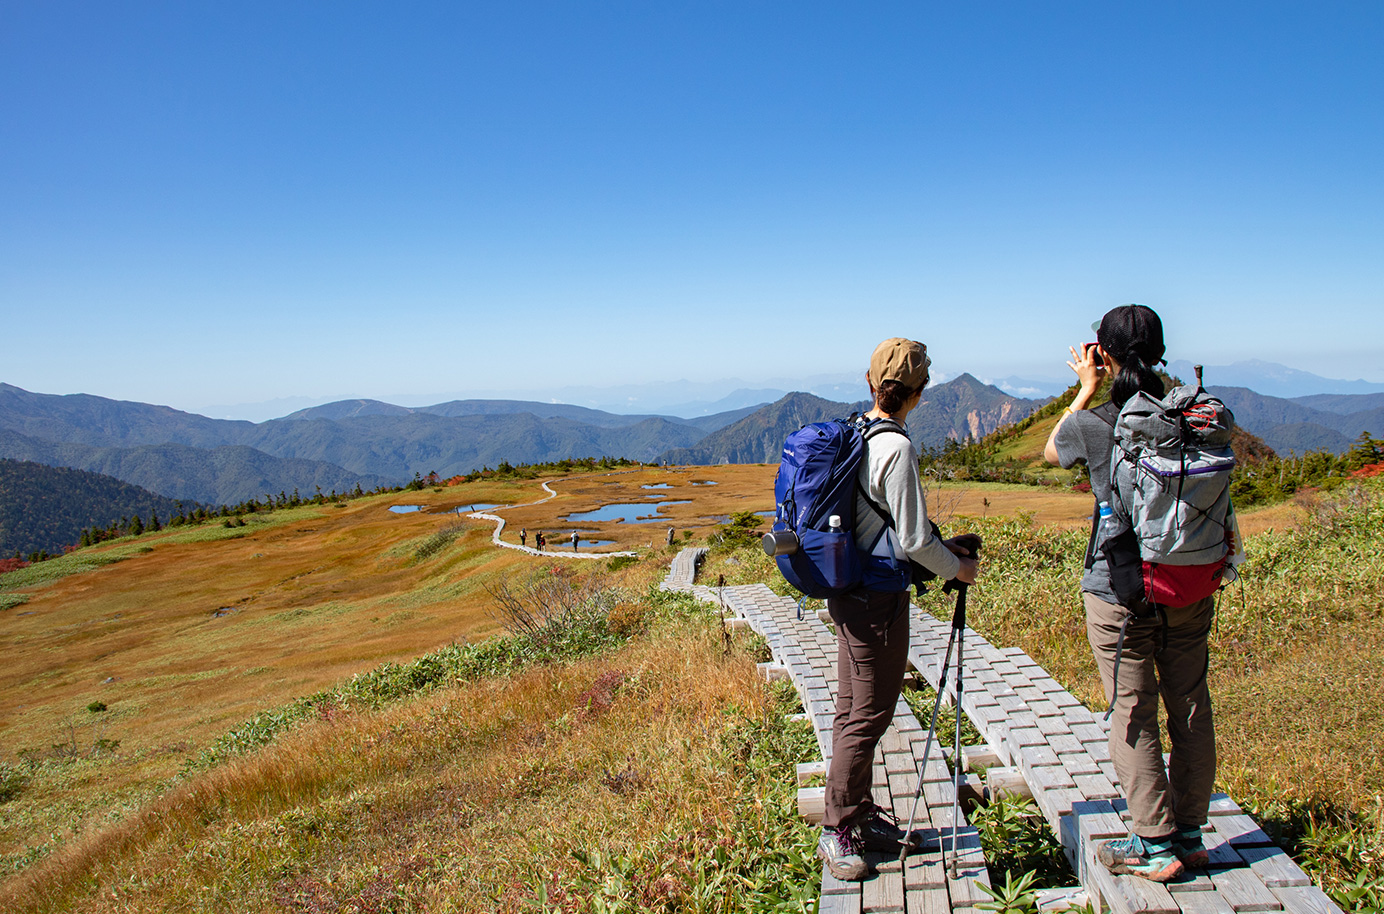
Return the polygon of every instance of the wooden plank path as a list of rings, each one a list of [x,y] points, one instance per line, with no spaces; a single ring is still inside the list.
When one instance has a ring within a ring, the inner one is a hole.
[[[1019,770],[1035,801],[1062,844],[1092,903],[1120,914],[1224,914],[1284,911],[1294,914],[1340,911],[1281,848],[1277,847],[1226,794],[1215,795],[1203,839],[1213,859],[1206,871],[1192,871],[1165,887],[1134,876],[1114,876],[1094,859],[1094,845],[1102,839],[1128,835],[1128,814],[1108,750],[1109,724],[1074,698],[1020,648],[998,649],[967,627],[962,708],[1001,761]],[[910,662],[935,688],[951,625],[923,612],[911,616]]]
[[[864,914],[868,912],[905,912],[909,914],[940,914],[956,909],[972,909],[989,898],[977,887],[989,881],[976,830],[963,820],[956,835],[960,864],[954,879],[944,867],[938,837],[951,852],[952,781],[948,770],[935,746],[915,827],[924,829],[926,851],[910,855],[902,866],[894,855],[868,855],[876,874],[862,883],[844,883],[824,871],[819,914]],[[718,588],[693,584],[698,550],[688,549],[678,554],[663,588],[683,591],[724,607],[733,616],[728,623],[748,626],[766,639],[774,658],[773,663],[764,665],[766,675],[789,677],[797,689],[815,733],[825,763],[830,764],[836,683],[836,643],[834,633],[813,614],[799,621],[795,601],[775,594],[763,584]],[[927,731],[900,698],[891,727],[880,744],[875,761],[872,793],[876,801],[904,821],[908,820]],[[800,809],[813,818],[820,817],[820,789],[800,792]],[[801,776],[811,775],[813,766],[804,766]]]
[[[962,708],[1003,765],[1014,767],[1061,842],[1093,908],[1123,914],[1254,914],[1331,914],[1340,910],[1226,795],[1215,796],[1204,840],[1212,857],[1208,870],[1191,872],[1166,887],[1135,877],[1113,876],[1093,859],[1096,841],[1127,834],[1127,812],[1107,749],[1108,724],[1073,697],[1019,648],[998,649],[967,627]],[[953,785],[950,774],[935,745],[915,826],[925,829],[927,852],[910,855],[902,868],[894,858],[871,857],[878,874],[862,883],[843,883],[824,872],[819,912],[899,912],[935,914],[970,908],[990,899],[977,886],[990,882],[976,830],[962,819],[957,832],[961,866],[955,879],[943,868],[937,837],[951,850]],[[747,625],[767,640],[774,662],[763,665],[767,676],[786,676],[794,683],[815,733],[825,765],[830,763],[836,681],[834,632],[812,613],[799,620],[796,601],[776,595],[763,584],[716,588],[694,583],[704,548],[679,551],[662,588],[690,593],[724,608],[730,625]],[[904,822],[909,815],[927,730],[900,698],[893,723],[877,752],[872,793]],[[951,625],[914,608],[911,615],[910,664],[935,688]],[[811,815],[815,792],[800,790],[800,810]],[[800,778],[815,769],[801,765]]]

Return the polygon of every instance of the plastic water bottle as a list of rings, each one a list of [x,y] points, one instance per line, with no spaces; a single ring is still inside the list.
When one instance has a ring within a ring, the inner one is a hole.
[[[823,572],[829,586],[841,586],[847,581],[850,571],[848,563],[847,542],[839,515],[831,515],[828,519],[828,535],[823,544]]]
[[[1111,523],[1112,509],[1108,502],[1103,501],[1099,503],[1099,520],[1097,528],[1096,544],[1098,548],[1104,541],[1107,533],[1107,526]]]

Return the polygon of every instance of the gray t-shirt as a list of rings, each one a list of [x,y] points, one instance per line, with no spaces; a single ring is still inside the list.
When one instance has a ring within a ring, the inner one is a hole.
[[[1061,467],[1069,468],[1080,462],[1087,465],[1093,493],[1097,501],[1109,503],[1111,499],[1110,484],[1111,455],[1114,442],[1113,424],[1116,413],[1111,405],[1096,408],[1111,421],[1106,423],[1094,410],[1083,410],[1070,414],[1058,429],[1054,443]],[[1113,592],[1104,553],[1096,548],[1091,568],[1083,573],[1080,589],[1110,603],[1120,603]]]

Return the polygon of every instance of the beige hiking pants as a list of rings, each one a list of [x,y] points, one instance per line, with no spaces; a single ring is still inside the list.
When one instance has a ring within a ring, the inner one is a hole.
[[[1131,621],[1125,634],[1109,743],[1113,766],[1127,796],[1133,832],[1143,838],[1163,838],[1179,827],[1205,824],[1215,776],[1216,757],[1211,703],[1207,684],[1208,658],[1207,642],[1215,601],[1210,597],[1188,606],[1166,610],[1166,630],[1158,617]],[[1098,664],[1108,701],[1114,688],[1115,649],[1127,610],[1084,593],[1088,636]],[[1160,694],[1166,713],[1171,758],[1164,769],[1158,714]]]

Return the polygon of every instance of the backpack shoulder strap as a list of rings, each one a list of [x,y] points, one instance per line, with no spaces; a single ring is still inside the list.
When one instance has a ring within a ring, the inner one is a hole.
[[[1119,413],[1119,409],[1111,400],[1089,410],[1092,415],[1098,418],[1113,430],[1115,428]]]
[[[872,419],[867,419],[863,417],[852,417],[866,442],[878,435],[884,433],[896,433],[908,437],[905,429],[895,420],[886,418]],[[865,487],[861,485],[857,475],[857,492],[882,520],[887,528],[894,529],[894,523],[892,517],[885,508],[874,501],[870,496]]]

